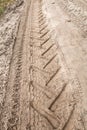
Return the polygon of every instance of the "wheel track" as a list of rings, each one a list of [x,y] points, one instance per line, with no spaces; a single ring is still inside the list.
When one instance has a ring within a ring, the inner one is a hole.
[[[47,51],[46,49],[42,54],[43,57],[54,45],[53,43],[48,49],[47,47]]]
[[[52,62],[57,55],[56,53],[45,65],[43,68],[44,69]]]
[[[24,13],[27,14],[21,18],[21,21],[19,27],[18,36],[16,40],[15,41],[14,49],[13,52],[12,59],[10,67],[9,79],[8,82],[6,98],[4,104],[2,112],[0,117],[1,117],[0,123],[1,121],[0,129],[3,130],[13,130],[13,129],[17,130],[19,126],[20,116],[20,88],[21,84],[20,80],[21,81],[22,65],[22,57],[23,45],[24,35],[26,28],[27,17],[29,9],[29,6],[31,5],[28,4]],[[21,31],[24,27],[24,31],[22,34],[22,31]],[[10,93],[10,97],[9,95]]]
[[[36,105],[34,105],[31,101],[31,105],[35,110],[36,111],[46,118],[50,123],[51,124],[53,128],[57,127],[57,121],[56,124],[54,123],[57,119],[57,117],[55,121],[54,122],[52,118],[51,117],[51,115],[49,119],[49,114],[46,114],[45,109],[46,109],[45,107],[43,111],[43,107],[41,111],[41,108],[37,108],[40,106]],[[52,73],[52,75],[47,82],[46,85],[47,86],[54,77],[55,77],[59,70],[59,67],[53,75]],[[43,24],[45,23],[44,20],[45,22],[44,18],[41,18],[43,16],[41,16],[39,22],[39,24],[40,22],[39,27],[42,26],[42,25],[45,26]],[[44,32],[46,33],[41,34],[40,38],[42,38],[47,35],[48,35],[48,33],[49,31]],[[49,48],[48,47],[46,51],[45,49],[45,52],[43,53],[44,55],[47,51],[51,51],[50,50],[53,45],[52,44]],[[40,15],[43,15],[42,14],[40,9],[39,13],[40,11]],[[50,61],[52,60],[49,60],[48,63],[50,64],[51,63],[49,61]],[[48,40],[45,42],[46,43]],[[62,90],[64,90],[63,88]],[[41,20],[42,20],[42,21],[41,22]],[[41,28],[42,28],[43,27],[41,27]],[[44,29],[45,29],[45,28],[44,27]],[[53,59],[53,58],[52,57],[52,59]],[[35,86],[34,85],[34,87],[35,87]],[[62,94],[62,91],[61,92]],[[34,102],[34,101],[33,100],[33,102]],[[37,107],[36,108],[36,106],[37,106]],[[47,110],[48,110],[48,109],[47,108]],[[50,111],[50,113],[51,113],[51,112]]]
[[[39,110],[35,109],[33,105],[32,105],[35,110],[37,111]],[[42,113],[42,115],[43,115],[43,114]],[[46,114],[45,113],[45,115],[46,115]],[[48,118],[47,117],[47,119],[48,119]]]
[[[8,118],[7,129],[8,130],[13,129],[17,129],[18,128],[19,120],[19,116],[20,102],[20,94],[19,89],[20,91],[20,85],[21,73],[21,69],[22,65],[21,64],[22,53],[21,50],[22,52],[22,48],[21,46],[18,58],[17,66],[18,64],[16,72],[15,81],[14,80],[15,83],[13,87],[13,91],[12,100],[13,104],[12,102],[13,106],[12,104],[11,116],[9,120]]]
[[[44,15],[42,13],[41,8],[39,11],[39,21],[38,19],[40,33],[44,33],[43,34],[40,35],[39,33],[41,40],[39,41],[43,41],[42,43],[41,42],[41,46],[49,44],[47,42],[51,39],[50,33],[50,31],[46,31],[44,32],[44,30],[45,30],[47,26],[46,27],[46,23],[45,20],[46,22]],[[39,104],[39,103],[34,104],[35,102],[31,103],[31,105],[35,110],[36,111],[45,118],[46,118],[52,127],[52,129],[57,128],[59,124],[57,124],[57,117],[55,123],[54,122],[51,116],[50,119],[48,115],[45,111],[47,107],[47,111],[49,107],[50,109],[50,105],[48,108],[46,105],[42,105],[42,109]],[[64,123],[61,122],[59,129],[64,130],[62,129],[66,129],[67,125],[69,122],[69,121],[71,118],[74,112],[74,104],[71,105],[72,109],[68,110],[70,111],[70,113]],[[48,86],[50,83],[50,81],[51,83],[54,78],[55,80],[55,77],[59,74],[56,74],[60,72],[58,72],[59,68],[57,68],[57,70],[48,77],[47,75],[48,80],[46,82],[46,78],[45,80],[46,86],[43,87],[46,87],[47,85],[48,87],[49,90],[49,86]],[[66,87],[67,89],[67,85],[63,86],[62,87],[62,88],[60,92],[53,101],[51,105],[53,104],[54,105],[57,99],[58,100],[59,100],[61,96],[59,96],[63,94],[61,93],[64,93]],[[51,51],[51,49],[53,45],[51,43],[50,47],[46,47],[48,48],[42,53],[41,54],[41,55],[45,55],[45,53]],[[55,55],[50,59],[48,60],[47,65],[54,61],[55,56],[56,57]],[[43,93],[45,92],[42,92],[43,97],[42,95],[41,97],[44,99],[46,97],[44,97]],[[50,38],[48,38],[46,39],[45,35],[46,36],[48,35]],[[39,98],[39,100],[37,102],[42,102]],[[44,42],[42,39],[42,38],[45,39]],[[43,69],[41,69],[41,70],[46,68],[44,67],[45,68],[40,67]],[[45,102],[47,100],[46,98]],[[34,87],[35,89],[35,84]],[[69,102],[71,101],[66,101]],[[39,67],[39,71],[40,69]],[[37,71],[36,73],[38,73]],[[43,89],[42,91],[44,91]],[[40,95],[41,95],[40,93],[39,97]],[[65,104],[64,106],[66,106]],[[41,57],[42,59],[42,56]],[[42,73],[41,74],[42,76]],[[65,83],[66,85],[66,82]]]
[[[42,116],[49,122],[53,129],[58,127],[59,126],[59,122],[60,122],[53,112],[52,112],[46,107],[42,107],[44,106],[43,103],[44,105],[43,100],[42,102],[40,98],[42,97],[43,99],[45,98],[42,90],[41,94],[37,94],[38,98],[39,96],[38,102],[40,103],[36,104],[35,104],[34,100],[37,101],[37,98],[35,99],[36,94],[35,96],[36,90],[35,92],[35,87],[34,85],[32,90],[33,98],[33,103],[30,103],[31,105],[34,109],[33,111],[32,109],[32,113],[31,116],[33,113],[33,117],[31,119],[31,123],[33,119],[33,127],[30,129],[34,129],[36,128],[35,123],[35,118],[36,118],[36,121],[37,119],[37,117],[35,117],[35,114],[34,115],[35,111],[41,115],[41,117],[38,117],[38,121],[41,120]],[[45,78],[46,84],[47,87],[49,84],[57,74],[59,70],[59,68],[54,72],[56,73],[50,74],[53,76],[48,77],[47,75],[48,79],[47,82]],[[70,112],[68,119],[66,120],[64,125],[63,125],[61,129],[65,129],[66,128],[69,121],[73,112],[71,112],[75,110],[73,109],[71,109]],[[47,32],[42,32],[44,33],[40,35],[40,39],[44,38],[46,35],[50,35],[47,33],[50,31],[45,31]],[[45,21],[44,19],[41,21],[39,21],[39,28],[41,24],[42,27],[43,26],[44,26]],[[34,53],[33,49],[34,47],[33,45],[31,56],[33,59],[34,61],[33,53]],[[32,70],[32,74],[31,76],[33,81],[33,75],[34,77],[33,72]],[[48,51],[52,50],[50,49],[52,48],[45,50],[45,52]],[[41,123],[39,123],[40,127],[42,127]],[[61,91],[59,95],[62,94],[62,91]],[[43,104],[41,106],[41,108],[39,104]],[[47,127],[43,129],[45,129],[49,126],[44,126]],[[56,100],[54,103],[55,105]],[[34,26],[34,25],[35,24],[31,25]],[[33,32],[32,35],[34,35]],[[42,74],[43,73],[39,74],[42,75]],[[36,73],[38,73],[37,71]],[[63,88],[62,90],[64,90]],[[57,98],[59,98],[58,96]]]
[[[70,124],[73,120],[73,116],[75,112],[76,106],[77,105],[75,100],[73,97],[74,92],[72,92],[72,85],[70,81],[68,83],[63,70],[64,70],[59,59],[55,41],[53,42],[50,30],[47,25],[46,18],[43,13],[42,6],[42,1],[38,0],[37,1],[33,0],[32,0],[30,9],[30,13],[29,10],[29,6],[28,6],[24,25],[23,27],[24,31],[22,36],[22,40],[21,42],[17,41],[14,50],[13,61],[14,61],[11,66],[11,73],[10,78],[12,75],[12,77],[9,81],[9,85],[11,82],[11,90],[7,93],[11,92],[11,96],[10,96],[12,101],[8,102],[6,102],[5,108],[3,111],[4,113],[2,119],[3,119],[7,120],[4,117],[6,113],[5,112],[8,107],[6,106],[10,104],[11,108],[8,110],[10,114],[7,114],[8,117],[8,121],[4,123],[6,124],[7,122],[7,130],[55,130],[53,129],[62,130],[68,130]],[[2,126],[2,130],[6,130],[6,127]],[[7,94],[7,98],[6,101],[7,101],[9,97]],[[16,62],[14,56],[15,58],[16,55]],[[14,73],[14,76],[11,74]],[[20,37],[17,38],[21,39]],[[14,67],[14,72],[13,70]]]

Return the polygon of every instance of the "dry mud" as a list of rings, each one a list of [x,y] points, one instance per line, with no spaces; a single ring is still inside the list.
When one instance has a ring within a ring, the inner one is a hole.
[[[75,75],[73,73],[74,68],[69,69],[68,66],[71,67],[70,60],[73,58],[75,60],[76,57],[70,56],[67,62],[66,56],[72,54],[72,52],[70,53],[67,45],[69,41],[73,39],[73,47],[77,40],[74,36],[74,31],[78,36],[80,41],[79,34],[81,38],[81,35],[77,28],[76,28],[62,11],[64,11],[57,5],[56,1],[50,0],[25,0],[25,7],[22,12],[21,21],[20,20],[20,9],[12,13],[7,14],[7,19],[5,23],[1,23],[0,31],[1,41],[0,45],[1,49],[0,53],[1,53],[0,57],[1,61],[0,64],[1,72],[0,76],[1,86],[1,95],[0,100],[1,98],[0,115],[0,130],[60,130],[87,130],[87,113],[85,109],[83,101],[85,96],[83,96],[85,90],[83,91],[79,78]],[[67,47],[68,51],[67,53],[63,55],[62,48]],[[64,1],[61,5],[62,5],[68,1]],[[70,32],[72,28],[73,32],[71,34]],[[73,61],[72,65],[76,65]],[[6,35],[6,29],[8,33]]]
[[[17,32],[20,19],[21,11],[22,9],[20,5],[21,5],[23,1],[15,1],[14,4],[8,6],[4,14],[5,15],[1,17],[0,22],[0,111],[1,113],[1,108],[3,104],[3,101],[5,97],[7,86],[8,77],[10,64],[11,63],[12,53],[14,45],[14,44],[16,37]]]
[[[55,2],[59,5],[60,5],[61,8],[65,11],[66,11],[67,15],[68,13],[70,17],[70,21],[71,19],[76,25],[77,23],[77,25],[80,29],[84,31],[84,35],[87,36],[87,0],[59,0]]]

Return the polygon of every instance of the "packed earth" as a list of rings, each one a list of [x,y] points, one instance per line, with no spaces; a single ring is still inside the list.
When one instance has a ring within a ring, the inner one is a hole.
[[[24,0],[15,0],[10,2],[4,7],[0,6],[1,11],[0,18],[0,130],[87,130],[87,0]]]

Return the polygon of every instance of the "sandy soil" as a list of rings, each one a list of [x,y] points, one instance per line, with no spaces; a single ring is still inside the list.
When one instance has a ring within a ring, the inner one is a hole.
[[[0,48],[1,46],[0,53],[1,53],[0,58],[0,69],[1,89],[2,91],[0,99],[1,104],[0,109],[0,130],[63,130],[87,130],[87,97],[86,93],[87,89],[86,80],[87,75],[86,73],[87,69],[86,56],[87,49],[86,42],[87,44],[86,31],[86,25],[84,21],[83,17],[87,18],[84,11],[79,13],[79,11],[82,7],[86,12],[86,1],[80,1],[50,0],[25,0],[25,7],[22,13],[20,24],[18,24],[20,13],[20,8],[14,13],[7,14],[7,18],[11,17],[7,22],[1,23],[0,32],[1,39]],[[71,14],[74,12],[75,16]],[[12,36],[11,40],[9,37]],[[5,30],[7,30],[7,35]],[[15,39],[15,44],[13,43]]]
[[[87,1],[85,0],[72,0],[74,1],[66,0],[67,1],[63,0],[58,0],[60,1],[56,1],[56,4],[60,6],[70,17],[70,20],[74,21],[72,22],[74,23],[84,32],[83,35],[85,38],[87,35]]]
[[[13,4],[8,7],[7,8],[4,14],[5,15],[1,17],[0,22],[0,112],[1,114],[1,109],[3,105],[3,103],[6,93],[8,78],[9,73],[9,69],[12,57],[13,50],[14,46],[14,44],[16,37],[17,32],[19,23],[20,22],[20,18],[22,7],[20,6],[22,3],[22,1],[15,1],[14,4]]]
[[[86,93],[87,89],[86,85],[87,83],[86,79],[87,75],[86,73],[87,69],[86,60],[87,62],[86,57],[87,51],[86,46],[87,48],[86,44],[87,42],[86,33],[84,30],[84,29],[86,30],[87,28],[85,23],[87,18],[86,13],[85,11],[85,14],[83,10],[80,15],[80,10],[78,12],[79,16],[78,14],[77,16],[76,9],[77,11],[80,5],[80,9],[87,10],[86,9],[86,1],[71,1],[72,5],[76,3],[77,6],[70,11],[68,6],[67,5],[67,4],[71,3],[69,1],[65,1],[66,4],[65,5],[67,6],[64,6],[64,1],[54,1],[51,2],[48,0],[47,3],[47,5],[50,5],[46,7],[49,7],[47,11],[45,11],[45,15],[46,13],[48,18],[49,16],[50,28],[53,28],[53,34],[55,34],[55,39],[57,39],[57,42],[59,46],[59,52],[61,49],[61,55],[63,56],[63,60],[62,61],[64,60],[69,71],[73,77],[75,82],[76,78],[77,79],[81,88],[82,102],[82,106],[85,123],[85,129],[87,129],[87,125],[86,127],[87,121],[87,101],[87,95]],[[74,11],[75,17],[72,14]],[[81,18],[84,17],[84,19]],[[79,25],[82,24],[82,26]],[[59,4],[57,3],[59,2]]]

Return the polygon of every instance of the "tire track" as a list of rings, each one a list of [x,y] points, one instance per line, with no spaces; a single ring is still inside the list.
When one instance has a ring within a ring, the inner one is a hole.
[[[22,72],[22,64],[23,44],[24,36],[26,28],[27,17],[28,13],[29,9],[28,11],[30,5],[28,4],[25,10],[24,14],[27,14],[25,15],[21,18],[21,20],[20,25],[18,33],[18,37],[16,39],[12,57],[12,59],[10,67],[10,71],[8,83],[7,90],[6,98],[5,101],[1,115],[1,124],[0,129],[3,130],[10,130],[17,129],[15,130],[19,129],[20,115],[20,97],[21,93],[20,92],[21,84],[22,76],[21,78]],[[20,31],[23,29],[24,29],[24,32]]]
[[[43,68],[44,69],[52,62],[57,55],[56,53],[45,65]]]
[[[56,45],[55,41],[53,42],[51,33],[47,23],[46,22],[46,18],[44,14],[43,15],[42,5],[43,7],[42,1],[38,0],[33,0],[31,1],[30,12],[29,9],[29,4],[26,9],[24,21],[21,26],[21,29],[19,29],[19,34],[14,48],[14,52],[11,66],[9,79],[8,86],[10,85],[11,90],[8,89],[8,93],[6,99],[2,116],[2,126],[1,130],[6,130],[6,126],[7,126],[7,130],[55,130],[53,129],[62,130],[68,130],[68,126],[72,120],[75,112],[76,106],[77,105],[75,99],[73,98],[74,92],[72,92],[72,87],[71,81],[67,82],[68,81],[65,76],[66,71],[63,67],[59,57],[58,50],[56,49]],[[9,98],[11,98],[11,101],[8,101]],[[6,114],[7,118],[7,120],[5,117]],[[10,97],[9,93],[11,93]],[[4,123],[5,121],[5,125],[3,125]],[[5,120],[3,123],[4,118]],[[20,33],[23,32],[22,34]]]
[[[52,72],[51,73],[48,77],[47,75],[48,80],[44,79],[41,80],[43,80],[42,82],[45,82],[45,86],[41,85],[36,85],[37,82],[41,82],[39,78],[38,76],[34,82],[33,87],[34,88],[40,89],[38,91],[40,90],[41,92],[41,94],[35,94],[35,96],[33,100],[30,104],[31,104],[32,108],[36,111],[37,111],[37,113],[41,115],[41,119],[42,117],[46,118],[46,119],[52,127],[52,129],[59,128],[57,127],[61,124],[60,122],[60,118],[59,121],[56,120],[58,120],[56,116],[54,116],[55,120],[54,120],[52,115],[55,115],[53,111],[52,113],[51,110],[52,106],[56,103],[55,102],[61,98],[62,93],[64,93],[65,89],[66,87],[67,89],[67,84],[65,81],[64,85],[63,85],[61,90],[58,95],[56,95],[54,99],[55,100],[51,99],[52,100],[50,104],[50,106],[48,106],[44,105],[43,101],[42,100],[43,98],[45,102],[48,102],[50,96],[48,95],[51,95],[51,93],[49,89],[49,85],[52,80],[54,81],[56,76],[59,74],[59,70],[61,71],[61,66],[59,65],[57,66],[60,66],[60,67],[57,68],[55,72],[50,71]],[[50,39],[50,43],[52,42],[51,39],[51,35],[49,30],[46,30],[48,27],[46,23],[45,17],[42,12],[44,12],[40,9],[42,8],[40,8],[37,14],[38,14],[38,22],[36,22],[35,26],[38,26],[39,23],[39,28],[36,29],[39,31],[34,33],[36,34],[33,34],[33,31],[32,34],[33,35],[35,36],[32,36],[33,38],[37,36],[38,36],[38,34],[40,35],[40,39],[39,42],[41,42],[42,40],[41,47],[45,44],[47,45],[45,46],[49,46],[46,44]],[[53,54],[55,55],[51,58],[50,58],[44,66],[45,67],[40,66],[39,63],[40,62],[41,65],[42,63],[40,59],[37,60],[40,61],[38,62],[39,68],[35,65],[36,68],[38,68],[38,70],[42,70],[38,73],[35,68],[33,69],[34,73],[35,73],[42,75],[45,73],[46,76],[46,73],[44,71],[45,69],[48,65],[53,66],[50,64],[57,61],[54,61],[54,60],[57,55],[57,54],[54,53],[55,51],[55,49],[52,49],[54,45],[53,43],[48,47],[46,48],[48,49],[44,49],[46,50],[42,52],[42,51],[39,47],[37,50],[38,52],[39,50],[42,58],[46,53],[50,51],[51,54],[51,51],[54,51]],[[67,123],[65,123],[64,127],[63,126],[61,130],[65,129],[66,126],[67,128],[67,125],[72,115],[72,110],[69,111],[71,111],[69,115],[69,117]],[[48,99],[45,99],[44,94],[45,96],[45,93]],[[46,88],[47,89],[48,86],[48,88],[47,93],[45,91]],[[37,56],[37,52],[32,52],[35,53],[34,55],[36,54]],[[48,36],[48,38],[45,38],[45,36]],[[33,57],[33,60],[35,60],[35,57]],[[47,126],[45,126],[49,128],[48,129],[51,127]],[[52,94],[52,99],[54,97]],[[43,40],[44,38],[44,42]],[[43,88],[44,88],[45,88],[44,90]],[[37,100],[37,104],[36,102]],[[49,113],[48,111],[49,109]],[[43,34],[40,34],[41,33]],[[33,81],[32,82],[33,84]],[[73,110],[74,112],[74,109]]]

